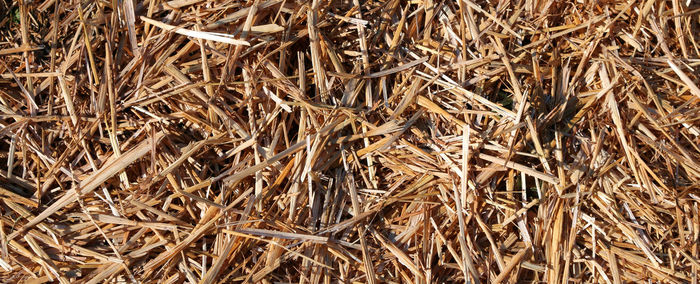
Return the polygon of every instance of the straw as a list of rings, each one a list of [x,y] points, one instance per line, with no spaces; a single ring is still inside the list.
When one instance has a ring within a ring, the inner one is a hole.
[[[576,1],[394,0],[384,1],[184,0],[144,1],[0,0],[0,283],[474,283],[697,283],[700,279],[700,129],[700,7],[695,1]]]

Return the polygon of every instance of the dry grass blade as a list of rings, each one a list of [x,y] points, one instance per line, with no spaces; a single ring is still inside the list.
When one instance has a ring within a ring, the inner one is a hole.
[[[158,27],[168,31],[172,31],[176,33],[196,38],[215,41],[235,45],[251,45],[247,41],[241,40],[237,40],[232,38],[228,35],[218,34],[207,32],[195,31],[182,28],[170,25],[141,16],[140,19],[147,23],[151,24]]]

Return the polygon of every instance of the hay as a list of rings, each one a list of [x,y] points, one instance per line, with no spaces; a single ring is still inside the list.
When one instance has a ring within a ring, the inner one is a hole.
[[[189,283],[290,282],[316,283],[575,282],[638,282],[697,283],[700,264],[700,71],[700,6],[694,1],[431,1],[315,1],[308,3],[281,0],[229,1],[178,0],[168,1],[0,1],[0,245],[0,279],[6,283],[135,282]]]

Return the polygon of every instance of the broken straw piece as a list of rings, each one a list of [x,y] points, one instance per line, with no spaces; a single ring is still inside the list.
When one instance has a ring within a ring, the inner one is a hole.
[[[176,33],[196,38],[215,41],[235,45],[243,45],[248,46],[251,44],[246,41],[233,39],[220,33],[214,33],[199,31],[195,31],[182,28],[174,26],[150,19],[146,17],[142,16],[140,18],[145,22],[166,30],[176,32]]]

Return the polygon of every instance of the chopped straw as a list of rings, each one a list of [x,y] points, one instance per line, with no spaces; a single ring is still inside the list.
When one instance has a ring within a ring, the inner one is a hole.
[[[0,283],[505,283],[528,282],[565,283],[698,283],[700,263],[700,6],[697,1],[412,0],[365,1],[203,0],[96,1],[0,0]]]

